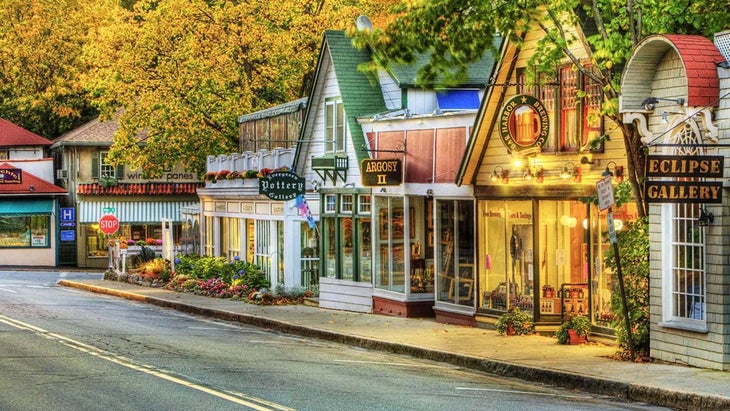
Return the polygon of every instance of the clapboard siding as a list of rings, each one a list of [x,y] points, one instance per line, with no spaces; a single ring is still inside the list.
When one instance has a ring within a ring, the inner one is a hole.
[[[323,308],[343,310],[355,312],[372,313],[372,300],[373,288],[371,284],[367,283],[362,283],[345,280],[340,280],[323,277],[320,280],[320,288],[319,307]]]

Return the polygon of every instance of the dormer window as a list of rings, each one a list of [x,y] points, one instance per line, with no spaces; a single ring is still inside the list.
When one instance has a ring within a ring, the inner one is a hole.
[[[345,151],[345,142],[346,124],[344,106],[341,97],[326,99],[325,106],[325,153],[331,154]]]

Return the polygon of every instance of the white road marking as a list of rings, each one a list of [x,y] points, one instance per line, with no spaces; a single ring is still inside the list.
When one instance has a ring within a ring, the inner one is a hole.
[[[11,293],[16,293],[16,291],[5,288],[4,288],[5,286],[1,287],[0,286],[0,291],[3,291]]]
[[[199,385],[171,375],[163,370],[159,370],[147,365],[138,365],[125,358],[72,339],[43,329],[24,322],[0,315],[0,322],[16,328],[30,331],[42,337],[58,342],[76,350],[140,372],[166,380],[170,382],[200,391],[225,400],[257,410],[264,411],[276,410],[285,411],[293,411],[293,409],[273,402],[239,393],[229,392],[230,394]]]

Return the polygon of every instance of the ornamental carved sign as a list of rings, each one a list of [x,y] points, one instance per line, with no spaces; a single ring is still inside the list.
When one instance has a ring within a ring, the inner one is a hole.
[[[546,143],[549,133],[549,118],[548,113],[545,107],[539,100],[532,96],[526,95],[517,95],[508,100],[504,105],[501,110],[499,118],[499,134],[505,146],[512,152],[518,152],[527,149],[540,148]]]

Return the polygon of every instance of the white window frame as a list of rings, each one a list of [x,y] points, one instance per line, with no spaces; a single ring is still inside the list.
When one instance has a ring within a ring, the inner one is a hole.
[[[370,214],[371,212],[371,198],[372,198],[370,194],[362,194],[358,196],[358,213],[361,214]]]
[[[107,159],[109,153],[105,151],[99,153],[99,178],[110,177],[116,177],[116,169],[114,166],[110,165],[106,162],[106,157]]]
[[[325,194],[324,197],[324,213],[328,214],[335,213],[337,210],[336,206],[337,202],[337,198],[336,194]]]
[[[345,146],[347,127],[346,117],[341,96],[325,100],[325,153],[330,154],[345,152]]]
[[[340,212],[347,214],[352,214],[354,210],[355,197],[354,194],[340,194]]]

